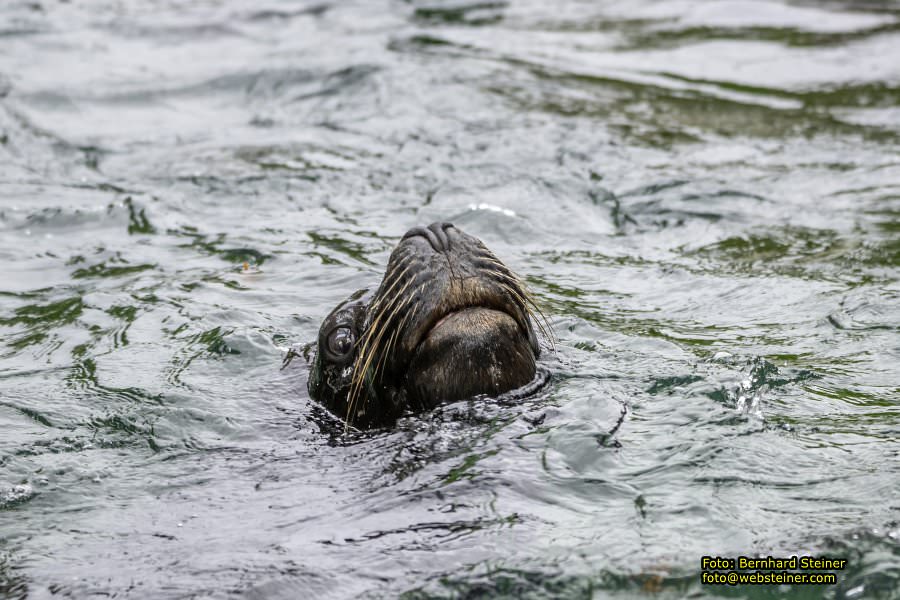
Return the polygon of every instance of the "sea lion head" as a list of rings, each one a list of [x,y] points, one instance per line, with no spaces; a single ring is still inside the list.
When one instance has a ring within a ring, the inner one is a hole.
[[[372,295],[362,290],[334,309],[325,319],[319,330],[317,350],[308,384],[310,395],[352,426],[364,428],[391,424],[403,413],[425,410],[440,404],[484,394],[494,396],[520,387],[533,380],[540,350],[533,324],[534,306],[523,284],[481,241],[446,222],[410,229],[392,252],[382,282]]]

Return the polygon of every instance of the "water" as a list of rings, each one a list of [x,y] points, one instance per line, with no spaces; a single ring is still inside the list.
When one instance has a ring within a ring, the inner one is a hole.
[[[889,1],[391,2],[106,1],[86,3],[12,0],[0,6],[0,357],[0,596],[93,598],[632,597],[897,598],[900,576],[900,5]],[[278,370],[288,347],[307,348],[326,312],[356,289],[377,284],[390,250],[407,227],[445,219],[478,237],[530,282],[558,337],[542,361],[552,380],[522,403],[466,402],[399,423],[394,431],[347,436],[307,397],[304,360]],[[704,587],[699,584],[701,555],[825,553],[850,559],[834,587]]]

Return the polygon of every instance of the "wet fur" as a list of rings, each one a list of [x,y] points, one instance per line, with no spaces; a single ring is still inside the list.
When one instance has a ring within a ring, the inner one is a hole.
[[[309,384],[310,394],[353,426],[366,427],[389,424],[404,412],[425,410],[461,394],[500,394],[534,377],[534,361],[540,351],[532,323],[547,337],[546,321],[524,283],[478,239],[468,235],[449,224],[439,223],[409,231],[391,254],[382,283],[371,297],[361,293],[336,308],[323,322]],[[354,327],[357,335],[351,362],[330,361],[322,346],[336,326]],[[441,358],[448,356],[453,364],[469,365],[470,380],[459,380],[468,374],[442,367]],[[449,319],[436,334],[434,326],[445,317]],[[477,366],[487,363],[491,366],[478,373]],[[419,382],[420,373],[428,376]]]

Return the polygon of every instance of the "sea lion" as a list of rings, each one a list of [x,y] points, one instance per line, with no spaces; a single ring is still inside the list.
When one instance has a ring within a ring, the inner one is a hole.
[[[521,281],[480,240],[447,223],[434,223],[426,227],[416,227],[407,231],[391,254],[383,279],[374,294],[362,289],[334,309],[322,322],[308,384],[309,395],[354,427],[367,428],[390,425],[402,414],[433,408],[439,404],[484,395],[496,396],[526,385],[534,379],[540,349],[532,319],[543,332],[543,323],[534,317],[541,314]]]

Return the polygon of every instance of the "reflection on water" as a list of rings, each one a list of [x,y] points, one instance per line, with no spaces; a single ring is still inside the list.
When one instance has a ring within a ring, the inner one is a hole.
[[[406,1],[368,2],[13,2],[0,6],[0,255],[5,267],[0,304],[0,597],[324,597],[711,597],[732,592],[699,586],[700,555],[817,553],[849,558],[833,588],[740,588],[747,597],[892,597],[899,584],[900,407],[900,6],[891,2],[699,1],[580,2]],[[437,220],[451,221],[484,241],[530,282],[559,338],[543,360],[551,382],[525,402],[465,402],[402,421],[393,431],[345,435],[339,423],[308,400],[304,360],[278,371],[286,349],[308,347],[329,308],[356,290],[377,283],[390,250],[406,229]]]

